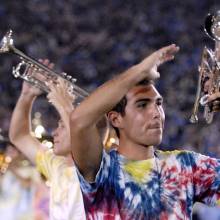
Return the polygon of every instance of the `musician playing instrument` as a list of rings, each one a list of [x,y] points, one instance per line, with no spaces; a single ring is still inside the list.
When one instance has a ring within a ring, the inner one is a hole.
[[[69,89],[64,80],[59,78],[57,81],[56,85],[52,82],[47,82],[47,85],[50,90],[47,96],[49,101],[55,106],[61,118],[56,129],[54,130],[53,135],[54,145],[52,150],[46,150],[38,140],[31,135],[30,120],[30,116],[32,105],[35,99],[41,94],[41,90],[32,86],[26,82],[23,83],[23,87],[12,116],[9,135],[12,142],[16,147],[28,157],[31,162],[37,166],[39,170],[50,182],[50,219],[57,220],[65,219],[74,220],[81,220],[85,219],[85,215],[83,202],[77,175],[75,169],[74,163],[70,153],[70,133],[69,122],[70,112],[74,109],[73,104],[74,96],[68,92]],[[43,64],[51,68],[54,66],[48,60],[44,60]]]
[[[198,113],[199,105],[200,103],[204,108],[204,117],[207,123],[211,123],[213,120],[214,112],[218,112],[220,110],[218,106],[220,102],[218,98],[213,102],[209,102],[208,96],[215,94],[213,98],[218,95],[217,94],[220,90],[220,11],[218,11],[214,14],[208,14],[205,20],[205,24],[204,29],[205,33],[215,42],[215,46],[214,51],[206,47],[205,46],[203,50],[201,63],[199,67],[199,76],[196,96],[192,114],[190,118],[190,122],[194,123],[198,122],[198,118],[197,113]]]

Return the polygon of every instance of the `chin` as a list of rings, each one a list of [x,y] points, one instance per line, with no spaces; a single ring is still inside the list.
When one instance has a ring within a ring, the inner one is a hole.
[[[65,149],[62,149],[61,147],[61,151],[59,147],[56,148],[55,145],[53,150],[55,155],[60,156],[66,156],[71,152]]]
[[[59,151],[58,148],[57,150],[55,146],[53,149],[54,154],[59,155]]]
[[[154,146],[157,146],[161,144],[162,140],[162,139],[159,140],[154,143]]]
[[[145,142],[149,144],[146,145],[156,146],[160,145],[162,141],[162,135],[161,137],[155,138],[150,139],[149,141],[149,139]]]
[[[152,136],[153,137],[152,140],[154,144],[152,145],[157,145],[161,144],[163,135],[162,131],[161,130],[157,132],[157,133]]]

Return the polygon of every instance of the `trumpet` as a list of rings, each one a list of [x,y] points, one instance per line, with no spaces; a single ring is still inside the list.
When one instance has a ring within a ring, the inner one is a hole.
[[[79,102],[87,97],[90,94],[85,90],[76,85],[76,79],[69,75],[65,73],[60,74],[52,70],[29,56],[28,56],[14,46],[14,42],[12,36],[12,30],[9,30],[2,39],[0,43],[0,54],[7,53],[11,53],[17,55],[21,60],[13,69],[12,74],[17,78],[21,78],[31,84],[38,88],[47,93],[50,91],[49,87],[47,86],[47,82],[50,81],[56,85],[57,84],[57,80],[60,76],[64,80],[67,85],[69,91],[76,96],[76,98]],[[99,130],[102,137],[103,142],[104,146],[109,136],[109,130],[110,128],[109,123],[106,117],[103,117],[100,121],[98,125]]]
[[[208,96],[216,92],[219,92],[220,88],[220,10],[215,14],[208,14],[205,20],[205,25],[204,30],[207,35],[215,42],[215,46],[214,50],[210,49],[205,46],[203,50],[201,62],[200,66],[198,68],[199,74],[199,78],[198,80],[196,96],[192,113],[190,120],[191,123],[198,123],[198,110],[200,105],[204,107],[204,118],[209,125],[213,120],[214,113],[213,106],[214,103],[208,103]]]
[[[81,98],[82,99],[86,98],[89,94],[88,92],[76,85],[76,79],[69,75],[65,73],[60,74],[52,70],[29,56],[26,55],[21,51],[16,48],[15,49],[14,42],[12,36],[12,30],[9,30],[3,38],[0,43],[0,54],[3,53],[12,53],[19,56],[21,61],[17,66],[13,67],[13,71],[12,72],[15,77],[18,78],[18,77],[37,87],[43,91],[47,93],[49,92],[49,89],[46,82],[51,80],[55,85],[57,80],[60,77],[64,79],[70,89],[77,98]]]

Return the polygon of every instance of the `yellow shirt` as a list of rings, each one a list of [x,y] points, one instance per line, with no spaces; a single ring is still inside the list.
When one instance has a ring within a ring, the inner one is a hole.
[[[65,157],[55,155],[52,150],[45,151],[39,151],[37,155],[36,162],[38,170],[46,177],[50,184],[50,220],[82,220],[86,219],[85,214],[83,200],[79,182],[75,166],[69,166],[66,162]]]

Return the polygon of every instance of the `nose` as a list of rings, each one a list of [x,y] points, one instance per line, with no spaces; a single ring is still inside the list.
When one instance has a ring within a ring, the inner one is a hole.
[[[160,106],[159,105],[155,103],[154,108],[154,116],[153,114],[154,118],[161,118],[161,113]]]

